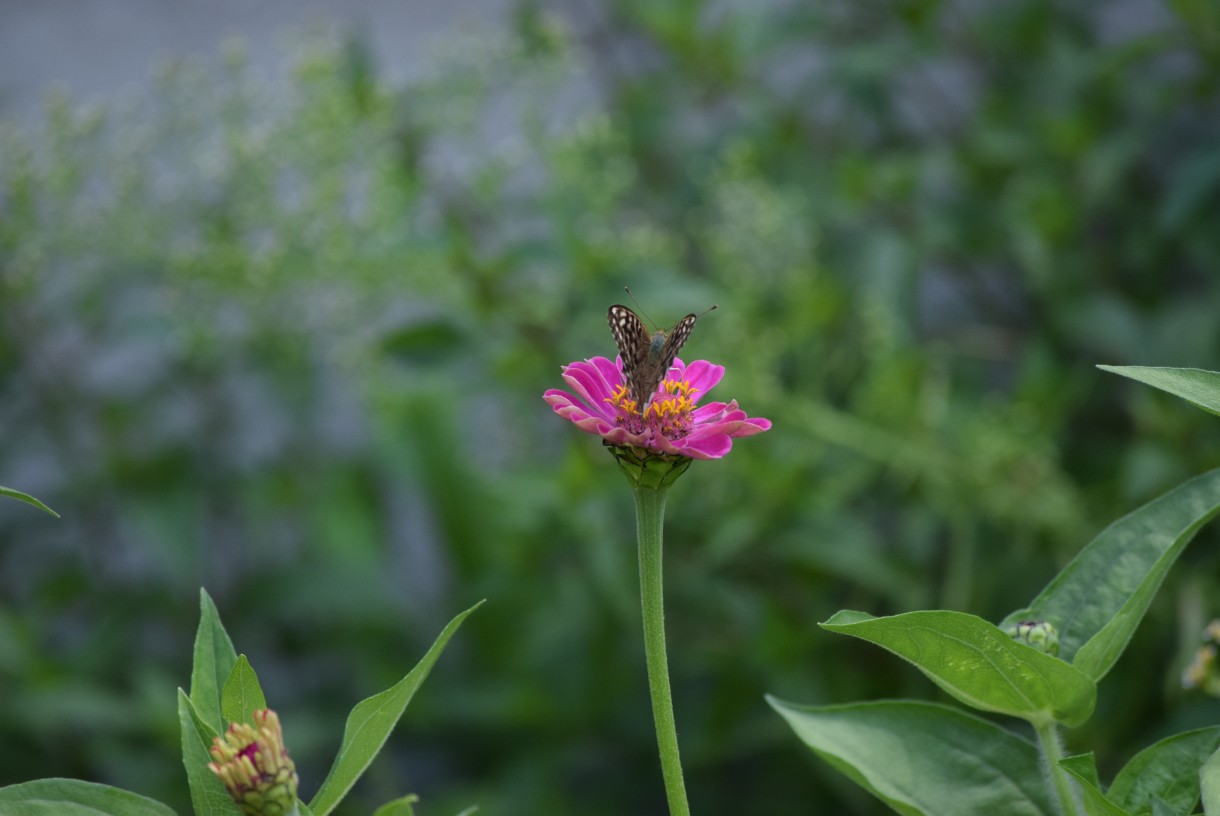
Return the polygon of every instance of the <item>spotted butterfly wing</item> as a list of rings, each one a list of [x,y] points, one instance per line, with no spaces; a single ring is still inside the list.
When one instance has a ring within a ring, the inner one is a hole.
[[[612,334],[620,351],[627,387],[641,412],[647,406],[680,349],[689,337],[697,318],[695,314],[689,314],[668,331],[649,332],[637,315],[630,308],[620,305],[609,307],[608,320]]]
[[[623,362],[624,373],[628,390],[635,392],[640,372],[645,366],[652,340],[652,336],[638,317],[630,308],[620,305],[613,305],[608,312],[608,322]]]

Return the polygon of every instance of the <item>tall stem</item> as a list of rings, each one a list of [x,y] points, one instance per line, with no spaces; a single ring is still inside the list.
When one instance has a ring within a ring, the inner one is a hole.
[[[663,600],[662,542],[664,511],[667,487],[654,488],[638,486],[632,488],[635,496],[645,653],[654,721],[670,816],[689,816],[690,812],[681,767],[666,655]]]
[[[1058,764],[1063,755],[1058,733],[1054,722],[1033,724],[1038,735],[1043,755],[1048,765],[1048,769],[1057,795],[1063,816],[1078,816],[1075,800],[1070,782],[1066,773]]]

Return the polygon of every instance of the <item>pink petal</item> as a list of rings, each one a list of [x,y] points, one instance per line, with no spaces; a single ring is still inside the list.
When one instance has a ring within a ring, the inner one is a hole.
[[[736,403],[711,402],[696,408],[691,415],[693,421],[698,426],[719,421],[727,411],[736,409]]]
[[[642,435],[630,433],[626,428],[617,425],[612,428],[602,433],[603,438],[612,445],[621,445],[646,447],[645,440]]]
[[[723,366],[712,364],[705,360],[696,360],[685,368],[682,378],[688,381],[692,388],[696,389],[696,397],[701,399],[721,381],[725,370]]]
[[[613,362],[604,357],[599,356],[586,361],[595,367],[612,390],[619,385],[624,383],[622,372],[621,356]]]
[[[559,403],[570,404],[575,404],[573,396],[559,389],[549,389],[544,393],[543,397],[546,402],[554,407]]]
[[[585,418],[578,419],[574,417],[569,417],[579,428],[589,433],[605,437],[604,436],[616,426],[602,419],[585,415]]]
[[[609,401],[614,389],[621,381],[621,375],[611,362],[599,356],[590,360],[573,362],[564,368],[564,378],[585,401],[592,413],[611,421],[615,420],[617,413]]]
[[[544,398],[552,407],[556,414],[571,421],[583,430],[590,433],[601,435],[614,426],[613,422],[590,413],[585,406],[576,400],[573,396],[561,391],[552,390],[545,393]]]
[[[732,446],[732,441],[730,437],[723,435],[714,435],[703,438],[688,438],[683,441],[688,443],[683,446],[682,453],[693,458],[704,459],[720,458],[729,452]]]
[[[740,431],[733,435],[738,437],[754,435],[771,429],[772,424],[770,420],[763,418],[750,418],[744,422]]]
[[[592,407],[598,407],[606,405],[605,401],[611,394],[611,389],[605,381],[596,367],[586,362],[575,362],[564,368],[563,379]]]

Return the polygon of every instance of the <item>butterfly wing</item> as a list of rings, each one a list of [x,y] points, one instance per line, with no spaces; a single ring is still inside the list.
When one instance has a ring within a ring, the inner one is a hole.
[[[668,335],[662,349],[660,371],[661,378],[663,378],[672,364],[680,349],[689,337],[697,319],[697,315],[691,313],[676,324]]]
[[[642,322],[632,310],[622,305],[612,305],[608,311],[608,322],[623,361],[623,370],[627,388],[632,394],[638,405],[642,406],[649,394],[645,394],[641,397],[643,382],[651,340],[651,336]]]

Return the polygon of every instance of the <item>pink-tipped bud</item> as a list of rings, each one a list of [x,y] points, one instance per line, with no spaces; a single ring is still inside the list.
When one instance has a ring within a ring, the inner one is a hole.
[[[1220,697],[1220,663],[1217,659],[1218,646],[1220,646],[1220,619],[1210,621],[1203,633],[1203,643],[1196,652],[1191,663],[1183,672],[1182,684],[1185,689],[1199,689],[1212,696]]]
[[[280,721],[273,710],[263,709],[253,713],[254,724],[232,723],[223,737],[216,737],[210,752],[214,760],[207,767],[220,778],[234,801],[246,816],[292,816],[297,813],[297,793],[298,779],[295,768],[284,744]]]

